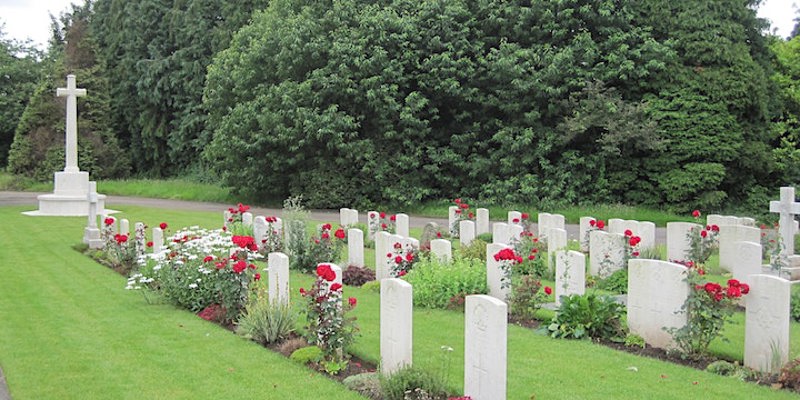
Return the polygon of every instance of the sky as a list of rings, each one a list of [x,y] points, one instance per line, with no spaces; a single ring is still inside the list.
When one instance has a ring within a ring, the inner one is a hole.
[[[39,48],[44,49],[49,36],[50,19],[49,13],[57,16],[63,11],[67,10],[72,2],[82,4],[84,0],[0,0],[0,19],[5,25],[4,31],[7,37],[23,40],[30,38]],[[793,20],[796,14],[793,6],[800,6],[800,0],[764,0],[759,9],[759,16],[769,19],[776,34],[782,37],[787,37],[794,26]]]

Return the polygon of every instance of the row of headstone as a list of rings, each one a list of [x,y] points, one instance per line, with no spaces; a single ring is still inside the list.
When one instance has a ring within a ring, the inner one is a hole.
[[[346,208],[340,208],[340,225],[344,227],[353,227],[358,224],[359,220],[358,210]]]
[[[489,210],[485,208],[478,208],[475,212],[475,221],[469,221],[474,223],[474,227],[472,233],[473,238],[481,234],[490,233]],[[460,220],[456,211],[460,208],[455,206],[450,206],[448,209],[448,230],[452,236],[459,236],[463,233],[460,232],[461,224],[468,220],[455,221]]]
[[[605,278],[617,271],[624,268],[625,256],[625,247],[626,239],[624,235],[619,233],[611,233],[601,230],[594,230],[589,232],[589,258],[590,260],[589,271],[591,275]]]
[[[537,225],[538,235],[540,239],[546,241],[548,237],[549,231],[551,229],[561,229],[565,230],[565,218],[562,214],[538,213]]]
[[[715,225],[721,227],[725,225],[735,225],[751,227],[755,227],[755,219],[747,217],[727,216],[716,214],[709,214],[706,218],[706,224],[710,226]]]
[[[412,238],[389,233],[384,231],[376,232],[375,239],[375,263],[376,279],[380,281],[387,278],[391,278],[391,263],[393,263],[393,258],[386,256],[393,252],[395,243],[399,243],[405,251],[414,251],[419,250],[420,244],[419,240]],[[363,253],[363,245],[362,250]]]
[[[641,249],[648,249],[656,247],[655,238],[656,227],[654,223],[649,221],[626,220],[620,219],[608,219],[608,232],[613,233],[624,234],[628,229],[632,232],[634,236],[638,236],[641,240],[638,246]]]
[[[497,222],[492,224],[493,243],[500,244],[512,245],[521,238],[525,228],[519,224],[510,224],[503,222]]]
[[[631,259],[629,263],[629,275],[627,305],[627,319],[630,332],[640,336],[650,345],[665,349],[675,348],[676,344],[667,330],[671,328],[679,329],[687,323],[687,315],[680,311],[692,290],[685,279],[687,268],[682,265],[665,261],[641,259]],[[744,365],[765,372],[774,372],[788,360],[789,354],[790,305],[791,281],[773,275],[751,274],[743,281],[750,285],[750,292],[745,297],[746,311]]]

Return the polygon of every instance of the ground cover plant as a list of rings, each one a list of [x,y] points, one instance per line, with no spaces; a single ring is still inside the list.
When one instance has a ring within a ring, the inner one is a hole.
[[[538,335],[525,328],[509,326],[509,399],[548,398],[667,398],[682,397],[727,398],[740,395],[756,398],[792,398],[787,394],[663,362],[622,353],[585,341],[559,341]],[[112,322],[130,308],[139,309],[134,319],[152,318],[185,336],[194,337],[187,326],[198,327],[202,341],[208,325],[192,314],[177,312],[167,305],[148,305],[137,294],[123,291],[125,280],[77,254],[55,267],[48,257],[63,259],[61,252],[68,251],[72,241],[64,238],[73,233],[77,242],[85,220],[81,218],[56,218],[48,221],[47,229],[29,223],[35,220],[16,214],[21,208],[5,207],[0,210],[0,217],[21,228],[14,232],[15,239],[24,233],[32,237],[55,231],[59,235],[48,235],[47,242],[53,248],[32,256],[27,249],[1,248],[0,255],[14,263],[34,262],[45,271],[34,271],[38,280],[50,283],[46,274],[81,272],[69,285],[83,288],[84,283],[101,283],[104,301],[101,307],[92,308],[90,316]],[[44,297],[38,291],[42,283],[29,281],[30,272],[9,268],[5,262],[0,268],[2,293],[12,290],[26,294],[22,299],[0,297],[0,317],[13,323],[0,325],[0,354],[12,354],[11,362],[1,356],[0,360],[15,394],[15,387],[35,385],[42,375],[56,378],[63,370],[46,362],[53,354],[35,355],[42,343],[16,332],[15,327],[29,320],[30,315],[18,315],[20,310],[30,311],[32,305],[45,306],[36,322],[52,327],[49,331],[67,329],[70,337],[78,335],[95,336],[106,332],[83,331],[61,319],[50,321],[46,300],[63,301],[55,296],[66,292],[56,287]],[[463,379],[463,313],[417,307],[414,312],[415,363],[424,368],[433,368],[438,362],[441,345],[448,345],[454,349],[447,376],[453,386],[460,387]],[[361,336],[353,343],[352,352],[365,360],[378,361],[378,293],[365,289],[344,287],[345,295],[359,298],[358,305],[353,311],[361,327]],[[121,207],[129,219],[146,221],[152,225],[167,219],[173,227],[199,224],[214,228],[220,223],[219,214],[169,210],[156,210],[137,207]],[[129,363],[132,356],[128,353],[128,372],[117,371],[113,366],[115,358],[105,361],[106,369],[98,370],[91,366],[85,367],[99,376],[110,376],[99,386],[129,380],[131,374],[146,375],[137,363]],[[291,277],[293,288],[309,287],[314,277],[294,271]],[[76,371],[78,378],[74,388],[59,387],[58,390],[82,390],[87,385],[97,385],[96,380],[80,376],[81,371]],[[92,296],[79,296],[86,304],[79,304],[75,298],[65,302],[80,309],[83,316],[97,293]],[[67,359],[82,357],[52,343],[41,350],[54,351]],[[286,398],[317,398],[322,391],[308,391],[298,388]],[[170,318],[149,316],[164,310],[186,316],[177,323]],[[145,355],[149,367],[155,362],[171,364],[161,354]],[[125,304],[114,307],[117,294],[109,298],[108,291],[120,293]],[[580,375],[583,379],[565,385],[564,376]],[[299,382],[307,378],[285,377],[282,382],[276,382],[279,388],[287,381]],[[99,398],[98,389],[90,386],[86,398]],[[180,384],[160,378],[155,380],[168,388]],[[731,336],[732,345],[741,354],[741,340]],[[4,243],[11,240],[11,233],[4,229],[0,235]],[[729,325],[724,332],[743,330],[743,325]],[[47,398],[52,396],[20,394],[20,398]],[[260,390],[271,381],[261,379],[256,383]],[[267,351],[249,346],[243,342],[248,352]],[[176,349],[160,349],[174,358]],[[293,301],[299,301],[300,293],[292,290]],[[220,398],[236,395],[214,391]],[[17,348],[8,352],[10,339]],[[335,398],[337,391],[322,389]],[[115,310],[113,315],[102,314],[107,309]],[[175,365],[167,371],[178,371],[181,366]],[[114,341],[124,333],[120,329],[114,337]],[[182,385],[183,394],[192,390]],[[240,385],[248,385],[247,381],[236,381]],[[261,364],[250,369],[266,368]],[[198,345],[193,342],[182,349]],[[32,338],[42,339],[41,333]]]

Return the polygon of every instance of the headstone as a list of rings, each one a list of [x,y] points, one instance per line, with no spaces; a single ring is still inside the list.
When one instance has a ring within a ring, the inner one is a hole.
[[[566,223],[565,220],[565,216],[560,214],[551,214],[550,219],[549,228],[563,229],[565,230]]]
[[[750,293],[746,295],[745,338],[744,365],[753,369],[769,373],[776,373],[789,359],[791,284],[785,279],[769,275],[758,274],[749,276],[746,283],[750,285]]]
[[[403,280],[395,278],[380,280],[381,291],[380,296],[380,338],[381,372],[387,376],[406,366],[411,366],[412,362],[413,303],[412,288],[411,284]]]
[[[731,266],[732,277],[743,282],[751,275],[761,273],[762,263],[762,245],[758,242],[741,241],[733,243],[734,252],[737,260]]]
[[[435,239],[430,242],[431,248],[431,253],[442,263],[449,263],[452,259],[452,245],[450,241],[443,239]]]
[[[679,329],[687,323],[687,315],[681,312],[682,307],[689,295],[689,285],[685,280],[687,268],[681,265],[664,261],[644,259],[630,259],[629,268],[627,307],[627,315],[628,325],[631,333],[639,335],[651,346],[664,349],[671,349],[675,347],[675,342],[666,329],[673,328]]]
[[[756,226],[755,224],[756,222],[754,218],[747,217],[744,217],[740,218],[740,224],[744,226],[754,227]]]
[[[485,295],[471,295],[466,297],[465,308],[465,351],[464,394],[474,400],[506,400],[507,360],[507,303]]]
[[[492,226],[493,243],[505,244],[509,244],[511,238],[508,224],[504,223],[493,223]]]
[[[120,219],[119,222],[119,233],[125,235],[129,236],[130,234],[130,224],[128,219]]]
[[[560,300],[561,296],[569,296],[574,294],[583,295],[585,292],[585,254],[575,251],[566,251],[562,250],[556,252],[555,283],[555,304],[560,307]]]
[[[438,238],[440,232],[440,228],[438,224],[434,222],[429,222],[424,226],[419,245],[421,249],[426,250],[431,250],[431,241]]]
[[[489,210],[485,208],[478,208],[476,211],[476,234],[479,235],[487,233],[491,233],[489,221]]]
[[[592,217],[581,217],[579,221],[579,236],[580,250],[583,252],[589,252],[589,237],[588,233],[591,227],[590,222],[592,221],[596,221],[596,219]]]
[[[639,225],[637,236],[639,236],[641,240],[639,244],[639,248],[643,250],[646,249],[656,248],[656,242],[655,240],[656,236],[656,227],[655,223],[648,221],[640,221],[638,225]]]
[[[289,277],[289,259],[286,254],[279,252],[273,252],[268,255],[268,285],[269,300],[270,304],[277,304],[288,305],[290,300]]]
[[[507,222],[509,225],[516,224],[521,224],[522,220],[522,213],[517,211],[508,211],[507,216]]]
[[[456,211],[460,209],[455,206],[450,206],[448,209],[448,230],[452,236],[458,236],[457,227],[456,223],[457,215]]]
[[[253,225],[254,237],[256,244],[260,247],[263,243],[263,241],[266,237],[267,230],[269,229],[268,224],[264,216],[257,216],[254,220]]]
[[[223,226],[226,228],[230,228],[229,224],[232,222],[232,214],[230,211],[226,210],[224,210],[223,213]]]
[[[537,232],[540,240],[544,240],[547,235],[547,231],[551,226],[551,220],[552,214],[548,213],[538,213],[537,222]]]
[[[717,214],[711,214],[706,217],[706,225],[716,225],[720,227],[725,226],[740,225],[744,225],[744,221],[740,218],[735,216],[725,216]]]
[[[460,235],[459,235],[461,246],[469,246],[475,238],[475,222],[466,220],[462,220],[459,224]]]
[[[417,239],[409,237],[410,238],[406,238],[407,241],[410,246],[415,250],[420,250],[420,241]]]
[[[367,215],[368,227],[369,228],[368,235],[368,240],[375,240],[375,235],[380,229],[380,221],[379,212],[375,211],[369,211]]]
[[[607,229],[609,233],[620,233],[624,232],[625,228],[624,226],[625,222],[625,220],[617,218],[612,218],[607,220]]]
[[[690,248],[690,243],[688,239],[688,232],[692,229],[703,229],[700,225],[694,223],[680,222],[667,222],[667,259],[674,261],[683,261],[687,260],[687,253]]]
[[[511,288],[507,287],[503,288],[502,286],[504,275],[503,271],[500,267],[501,261],[497,261],[493,258],[499,251],[510,246],[497,243],[487,244],[486,260],[487,276],[488,295],[500,300],[505,301],[511,293]]]
[[[780,201],[770,201],[770,212],[776,213],[780,213],[779,224],[779,231],[784,245],[782,254],[786,256],[794,255],[794,237],[796,233],[795,222],[795,215],[800,214],[800,203],[795,201],[795,191],[794,187],[780,187]]]
[[[164,234],[162,229],[158,227],[153,228],[152,235],[152,239],[153,245],[152,249],[154,254],[160,253],[162,251],[164,244]]]
[[[548,267],[550,271],[555,271],[555,255],[558,250],[566,249],[567,245],[567,231],[562,229],[552,228],[549,234],[549,239],[547,243],[548,259]]]
[[[409,237],[409,216],[405,214],[395,214],[396,220],[396,234],[405,238]]]
[[[102,219],[103,221],[104,227],[109,230],[112,236],[119,233],[118,227],[119,227],[118,221],[115,217],[111,216],[103,215]],[[108,226],[106,226],[105,221],[107,219],[111,219],[113,222]]]
[[[390,277],[388,259],[387,254],[391,253],[389,238],[391,236],[388,232],[380,231],[375,234],[375,262],[376,278],[378,281]]]
[[[736,243],[742,241],[760,243],[761,231],[757,228],[740,225],[719,225],[719,267],[726,271],[732,271],[735,266],[739,261],[739,256]]]
[[[242,213],[242,225],[246,227],[249,227],[253,225],[253,214],[249,212],[246,212]]]
[[[360,229],[350,228],[348,231],[348,265],[364,266],[364,237],[363,233]]]
[[[595,230],[590,232],[590,274],[602,278],[608,277],[617,270],[624,268],[625,248],[625,236],[615,233],[610,233],[600,230]]]
[[[89,191],[87,198],[89,204],[88,215],[88,221],[87,226],[85,229],[83,242],[89,245],[90,249],[101,249],[104,245],[103,241],[101,238],[101,232],[97,224],[97,213],[98,195],[96,192],[96,182],[90,182],[89,187]]]
[[[146,244],[146,236],[145,232],[146,228],[144,223],[136,222],[134,230],[134,240],[135,250],[137,258],[141,257],[145,254]]]
[[[358,224],[358,210],[347,208],[340,208],[340,225],[344,227],[352,227]]]
[[[522,235],[524,231],[524,227],[519,224],[512,224],[508,226],[508,232],[509,236],[508,240],[508,244],[513,245],[521,240]]]

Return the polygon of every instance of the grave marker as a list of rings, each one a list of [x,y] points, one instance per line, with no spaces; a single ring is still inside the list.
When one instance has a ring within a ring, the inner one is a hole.
[[[600,230],[595,230],[590,232],[590,274],[599,277],[604,278],[609,276],[617,270],[624,268],[625,246],[626,239],[622,234],[610,233]]]
[[[581,217],[579,221],[579,236],[580,250],[583,252],[589,252],[589,237],[588,233],[591,227],[590,222],[592,221],[596,221],[596,219],[592,217]]]
[[[462,247],[470,245],[475,238],[475,224],[473,221],[463,220],[459,222],[460,242]]]
[[[748,277],[747,282],[750,286],[750,292],[746,297],[745,343],[744,360],[744,365],[760,371],[773,373],[778,371],[789,359],[791,283],[784,279],[770,275],[756,274]]]
[[[629,273],[627,305],[628,309],[627,313],[628,325],[631,333],[639,335],[651,346],[669,350],[676,346],[672,336],[664,329],[673,328],[680,328],[687,323],[687,314],[679,312],[689,295],[689,285],[685,280],[687,268],[678,264],[658,260],[638,259],[630,259],[629,264]]]
[[[274,252],[268,254],[268,286],[269,300],[270,304],[277,304],[288,305],[290,300],[289,277],[289,259],[286,254],[279,252]]]
[[[348,265],[364,266],[364,237],[363,233],[360,229],[352,228],[348,230]]]
[[[405,214],[396,214],[395,219],[396,217],[396,234],[405,238],[409,237],[409,216]]]
[[[688,239],[688,232],[692,229],[703,229],[700,225],[694,223],[680,222],[667,222],[667,259],[675,261],[683,261],[687,259],[687,253],[690,248],[690,243]]]
[[[759,242],[739,241],[733,244],[736,260],[732,265],[731,272],[734,279],[744,282],[753,274],[757,274],[761,273],[762,267],[762,247]]]
[[[379,281],[386,278],[390,278],[387,254],[391,252],[389,241],[390,234],[384,231],[380,231],[375,234],[375,259],[376,279]]]
[[[435,239],[430,242],[431,248],[431,253],[442,263],[449,263],[452,259],[452,245],[450,241],[443,239]]]
[[[782,253],[786,256],[794,255],[794,237],[796,232],[795,223],[795,215],[800,214],[800,203],[795,201],[795,191],[794,187],[780,187],[780,201],[770,201],[770,212],[776,213],[780,213],[779,224],[779,230],[784,246]]]
[[[469,396],[474,400],[506,400],[507,358],[507,306],[504,302],[485,295],[471,295],[466,297],[465,318],[465,349],[464,392],[465,396]]]
[[[575,251],[566,251],[562,250],[555,253],[556,258],[555,277],[555,304],[560,307],[560,300],[561,296],[569,296],[573,294],[583,295],[585,291],[585,254]]]
[[[726,271],[732,271],[735,266],[739,261],[739,256],[736,243],[741,241],[760,243],[761,232],[760,229],[741,225],[721,225],[719,228],[719,267]]]
[[[491,233],[489,222],[489,210],[485,208],[478,208],[476,211],[476,234],[479,235],[487,233]]]
[[[510,233],[508,224],[504,223],[493,223],[492,228],[493,243],[506,244],[510,244]]]
[[[381,290],[380,295],[380,338],[381,372],[388,376],[406,366],[412,366],[413,305],[412,286],[404,280],[395,278],[390,278],[380,281]]]

